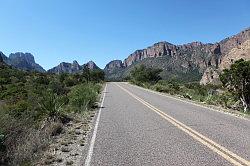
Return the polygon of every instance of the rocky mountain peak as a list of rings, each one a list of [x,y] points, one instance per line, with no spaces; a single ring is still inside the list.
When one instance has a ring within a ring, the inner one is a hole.
[[[89,61],[89,62],[85,64],[87,65],[89,69],[93,70],[94,69],[99,69],[99,68],[93,61]]]
[[[40,65],[35,62],[34,56],[30,53],[21,53],[23,52],[12,53],[8,56],[10,57],[5,56],[2,52],[0,54],[3,59],[3,61],[9,65],[10,65],[18,69],[25,70],[37,71],[41,72],[45,72],[45,71]]]
[[[6,64],[8,60],[8,58],[4,53],[0,51],[0,56],[3,60]]]
[[[99,69],[99,67],[92,61],[91,61],[83,65],[78,65],[80,64],[76,61],[74,61],[71,63],[63,62],[61,63],[57,66],[47,71],[50,73],[54,73],[59,74],[64,73],[68,73],[72,74],[81,72],[84,66],[85,65],[87,65],[89,69],[93,70],[94,69]]]
[[[79,64],[75,59],[73,62],[74,65],[79,65]]]
[[[70,73],[70,74],[79,72],[81,70],[81,66],[79,65],[77,61],[73,61],[73,63],[62,62],[57,66],[47,71],[47,72],[52,73],[60,74],[63,73]]]
[[[13,61],[19,61],[17,60],[24,61],[25,61],[30,64],[35,63],[35,61],[34,56],[30,53],[26,53],[18,52],[16,53],[12,53],[9,55],[9,59]]]
[[[109,71],[116,69],[119,69],[124,67],[123,62],[120,60],[114,60],[110,62],[105,66],[104,70],[108,72]]]

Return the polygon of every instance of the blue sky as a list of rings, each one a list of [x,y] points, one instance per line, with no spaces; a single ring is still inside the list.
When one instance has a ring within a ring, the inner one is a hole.
[[[194,41],[211,42],[219,41],[224,38],[233,35],[250,26],[250,0],[0,0],[0,51],[2,51],[7,55],[14,51],[31,52],[35,57],[36,61],[46,69],[52,68],[63,61],[70,62],[76,60],[81,64],[91,60],[95,61],[102,69],[110,60],[119,59],[123,59],[136,50],[149,46],[158,41],[166,41],[176,44],[182,44]]]

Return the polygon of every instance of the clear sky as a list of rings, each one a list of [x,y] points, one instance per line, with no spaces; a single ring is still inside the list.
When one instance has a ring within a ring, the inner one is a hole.
[[[144,48],[160,41],[166,41],[176,44],[182,44],[194,41],[211,42],[219,41],[224,38],[233,35],[250,26],[250,0],[0,0],[0,51],[8,55],[12,52],[31,52],[35,57],[36,61],[46,69],[52,68],[63,61],[70,62],[76,60],[81,64],[91,60],[95,61],[102,69],[110,60],[118,59],[122,60],[137,49]]]

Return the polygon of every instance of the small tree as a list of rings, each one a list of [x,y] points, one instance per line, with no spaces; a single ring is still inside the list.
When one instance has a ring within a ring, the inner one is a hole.
[[[135,67],[131,72],[131,76],[133,80],[133,81],[140,82],[156,82],[160,80],[161,78],[159,74],[163,71],[161,69],[147,68],[146,66],[142,65],[138,66],[140,67]]]
[[[105,75],[104,71],[103,71],[99,69],[94,69],[90,71],[90,80],[93,82],[99,82],[104,81],[105,77]]]
[[[86,63],[83,67],[83,71],[82,76],[85,78],[87,83],[89,83],[90,79],[90,70],[87,64]]]
[[[242,59],[241,59],[232,64],[230,69],[227,69],[223,70],[223,72],[220,76],[221,81],[225,87],[236,94],[240,99],[242,103],[244,108],[244,112],[249,112],[250,110],[250,61],[245,61]]]
[[[63,73],[59,75],[59,81],[62,83],[67,79],[68,75],[67,73]]]

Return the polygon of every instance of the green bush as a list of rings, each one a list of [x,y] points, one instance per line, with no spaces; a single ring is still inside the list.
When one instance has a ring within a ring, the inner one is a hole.
[[[77,84],[76,80],[75,80],[72,78],[69,77],[64,80],[64,84],[68,87],[71,87]]]
[[[89,109],[93,108],[101,89],[101,85],[96,84],[103,79],[101,71],[94,72],[90,79],[90,82],[95,82],[97,83],[84,84],[79,84],[84,81],[84,77],[80,73],[75,75],[67,74],[63,74],[59,75],[34,72],[23,72],[7,66],[0,66],[0,164],[19,165],[24,161],[28,163],[32,160],[34,151],[42,150],[41,146],[45,146],[51,139],[51,133],[50,129],[54,128],[52,124],[57,123],[63,124],[69,122],[70,116],[69,111],[75,110],[77,111]],[[44,126],[44,128],[40,128],[45,122],[52,123]],[[69,101],[68,97],[70,97],[70,105]],[[36,139],[32,137],[36,135]],[[28,132],[35,133],[34,135]]]
[[[63,112],[63,108],[68,102],[68,98],[65,96],[60,96],[55,93],[52,92],[54,91],[49,90],[42,92],[42,96],[38,102],[39,106],[44,114],[49,116],[50,117],[58,117],[62,116]]]
[[[52,81],[52,83],[51,81],[48,87],[48,88],[52,90],[52,92],[58,95],[64,95],[68,93],[69,91],[70,90],[63,85],[65,84],[63,84],[58,81]]]
[[[157,91],[171,94],[181,94],[182,89],[181,88],[179,84],[179,83],[172,81],[160,80],[160,81],[156,83],[156,84],[152,86],[153,89]]]
[[[142,65],[138,67],[136,67],[131,71],[131,75],[132,81],[134,81],[136,83],[143,82],[141,83],[147,82],[151,83],[155,83],[160,80],[161,80],[160,74],[162,71],[161,69],[147,68],[146,66]]]
[[[76,85],[76,86],[72,88],[71,92],[69,94],[69,103],[79,111],[83,111],[96,106],[95,103],[97,99],[98,95],[99,91],[100,93],[101,86],[97,84],[82,84],[80,85]]]
[[[152,89],[157,91],[160,92],[169,93],[170,91],[169,87],[165,85],[158,84],[154,84],[156,85],[152,86]]]
[[[24,100],[21,100],[16,103],[12,105],[10,105],[7,107],[10,115],[15,116],[13,117],[19,118],[24,115],[25,115],[29,107],[29,103],[28,102]]]

